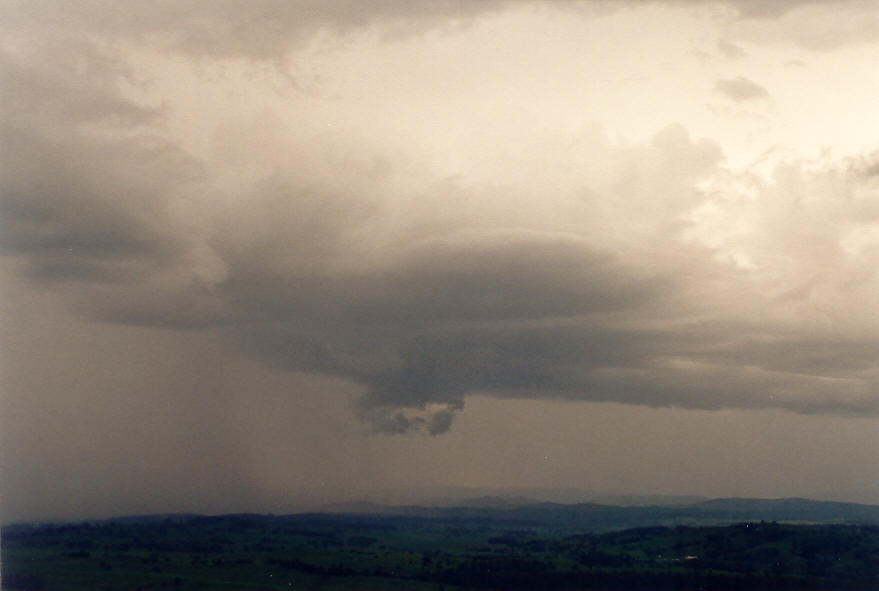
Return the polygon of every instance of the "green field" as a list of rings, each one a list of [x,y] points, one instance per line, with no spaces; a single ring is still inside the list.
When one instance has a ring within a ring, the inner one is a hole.
[[[657,589],[835,589],[870,590],[879,588],[879,526],[847,525],[794,525],[759,522],[710,527],[650,527],[602,533],[536,525],[531,527],[474,519],[432,519],[415,517],[302,514],[287,516],[235,515],[214,517],[174,516],[46,526],[9,526],[2,531],[3,589],[69,591],[291,589],[360,590],[546,589],[550,590]]]

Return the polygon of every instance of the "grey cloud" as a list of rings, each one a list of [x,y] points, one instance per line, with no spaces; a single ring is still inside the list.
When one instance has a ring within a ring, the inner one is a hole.
[[[209,286],[201,285],[182,261],[185,227],[150,207],[155,195],[166,196],[194,170],[171,149],[151,151],[110,145],[115,156],[94,147],[79,149],[80,163],[71,168],[69,146],[31,173],[19,171],[10,223],[34,225],[9,228],[7,251],[27,261],[92,317],[121,324],[185,328],[214,327],[271,367],[343,377],[364,387],[355,412],[379,431],[391,433],[424,432],[435,435],[447,431],[469,395],[479,392],[499,397],[552,398],[708,409],[781,407],[800,412],[848,412],[875,415],[875,341],[810,339],[772,327],[758,328],[722,313],[698,323],[684,321],[697,313],[682,295],[688,282],[709,282],[715,266],[708,257],[689,269],[669,267],[660,248],[646,262],[627,259],[580,234],[523,228],[461,227],[444,219],[433,225],[419,222],[377,250],[371,230],[382,227],[381,178],[362,177],[357,194],[319,178],[308,181],[272,172],[247,195],[248,216],[229,208],[204,240],[226,271]],[[651,150],[689,154],[699,146],[678,128],[658,135]],[[677,161],[676,175],[700,179],[720,158]],[[639,183],[626,191],[674,186],[651,180],[665,169],[643,170]],[[99,281],[100,270],[118,268],[117,285]],[[63,253],[66,243],[83,246],[78,259]],[[96,214],[82,227],[77,213],[87,210]],[[711,252],[695,249],[688,256],[709,257]],[[446,194],[465,189],[446,184]],[[97,165],[111,162],[110,173]]]
[[[532,323],[526,318],[500,320],[489,317],[480,322],[458,318],[433,318],[428,314],[391,331],[386,323],[379,323],[380,329],[363,326],[344,331],[363,335],[354,343],[337,333],[335,342],[327,338],[332,329],[302,334],[292,325],[289,334],[278,335],[276,325],[269,329],[277,338],[264,342],[267,332],[259,329],[253,337],[262,344],[256,352],[262,359],[276,358],[280,367],[328,372],[352,378],[368,388],[359,403],[360,415],[380,431],[405,432],[427,428],[435,434],[450,426],[452,416],[471,392],[489,392],[501,397],[542,397],[625,402],[632,404],[713,409],[729,407],[780,407],[805,412],[851,412],[875,414],[877,408],[869,394],[877,385],[869,375],[857,376],[876,364],[876,342],[852,342],[844,348],[830,342],[778,341],[778,333],[766,333],[749,326],[689,325],[659,329],[623,329],[601,314],[591,320],[577,316],[558,323]],[[361,357],[379,356],[378,351],[385,351],[382,361],[368,363]],[[394,311],[400,303],[390,295],[385,304]],[[546,307],[545,315],[564,314]],[[441,411],[424,410],[433,405],[440,405]],[[773,339],[761,348],[761,340]],[[276,357],[285,350],[285,359]],[[840,376],[835,384],[830,376]]]
[[[445,409],[434,413],[431,417],[427,427],[429,435],[437,435],[447,432],[451,427],[454,416],[453,409]]]
[[[731,7],[741,19],[762,20],[777,19],[801,7],[820,4],[823,0],[670,0],[674,4],[688,6],[698,3]],[[839,4],[849,4],[858,2],[860,0],[840,0]]]
[[[778,18],[800,7],[821,4],[823,0],[663,0],[652,0],[651,4],[671,4],[689,8],[696,4],[709,4],[728,7],[732,8],[741,19],[765,20]],[[631,6],[641,4],[638,0],[615,0],[608,2],[594,2],[595,5],[609,12],[627,5]],[[848,3],[856,3],[861,0],[839,0],[839,4]],[[576,6],[582,3],[563,3]],[[594,3],[586,2],[587,6]]]
[[[879,365],[879,340],[866,338],[818,337],[809,335],[762,334],[758,332],[722,349],[712,351],[707,357],[753,367],[762,367],[770,371],[794,373],[805,376],[843,377],[861,374],[866,375]]]
[[[382,284],[390,287],[406,303],[399,312],[419,317],[435,319],[488,320],[539,318],[608,312],[628,307],[656,291],[645,278],[637,278],[613,257],[595,249],[579,237],[512,231],[486,231],[422,242],[411,248],[401,263],[381,275]]]
[[[7,127],[0,131],[9,156],[3,159],[4,192],[0,202],[0,247],[7,255],[16,257],[30,276],[43,282],[57,282],[61,286],[73,280],[105,290],[115,286],[123,291],[126,285],[140,291],[149,276],[159,277],[179,262],[187,247],[187,236],[181,233],[176,221],[164,212],[175,189],[198,178],[198,167],[172,145],[137,139],[107,143],[94,141],[85,136],[53,141]],[[128,300],[130,294],[119,292],[120,300]]]
[[[245,340],[253,353],[279,367],[340,374],[370,386],[364,400],[368,407],[395,408],[437,403],[461,403],[466,392],[479,388],[555,387],[552,369],[542,366],[541,356],[565,357],[567,363],[577,363],[580,353],[592,358],[583,363],[625,357],[641,347],[590,327],[583,336],[568,330],[544,328],[542,324],[568,318],[602,317],[636,307],[648,299],[661,300],[665,281],[642,276],[604,254],[570,238],[529,233],[489,232],[477,238],[422,243],[392,268],[366,276],[342,276],[332,280],[303,276],[283,288],[281,283],[262,283],[255,295],[253,281],[236,284],[234,267],[225,290],[247,289],[250,293],[229,295],[242,316],[259,309],[263,320],[247,325]],[[387,425],[395,429],[404,423],[399,418]],[[437,418],[433,431],[449,421]]]
[[[742,17],[749,18],[775,18],[783,15],[799,7],[820,4],[822,0],[730,0],[730,4],[734,6]]]
[[[160,120],[158,109],[138,105],[123,96],[118,82],[127,72],[117,59],[87,41],[72,43],[48,43],[23,56],[6,51],[0,52],[0,77],[3,81],[2,122],[0,126],[4,148],[2,171],[4,189],[2,199],[3,246],[8,250],[59,256],[69,252],[71,257],[131,256],[156,247],[161,229],[150,218],[150,211],[174,183],[192,182],[200,173],[198,164],[170,143],[151,133],[149,128]],[[108,139],[107,134],[119,133],[118,139]]]
[[[436,2],[421,0],[402,2],[391,0],[364,2],[345,0],[289,2],[281,0],[257,0],[252,2],[189,0],[179,2],[129,3],[122,7],[116,3],[102,0],[74,3],[57,0],[44,0],[6,9],[7,25],[17,28],[74,32],[90,31],[105,37],[138,42],[196,56],[282,61],[291,47],[321,31],[344,33],[374,27],[386,35],[416,34],[434,26],[454,24],[503,7],[505,3],[492,1],[470,2],[459,0]]]
[[[57,39],[35,34],[40,43],[22,50],[0,49],[0,97],[2,101],[4,117],[17,125],[44,128],[82,123],[107,125],[109,129],[136,128],[154,124],[161,119],[162,111],[159,107],[137,104],[123,94],[120,88],[120,80],[133,85],[141,84],[122,58],[96,43],[80,37]]]
[[[687,332],[611,334],[584,325],[560,334],[547,333],[538,337],[528,331],[458,338],[438,339],[407,349],[403,370],[366,381],[370,388],[360,403],[380,418],[375,425],[378,429],[420,426],[402,422],[403,413],[392,423],[385,422],[400,408],[422,408],[431,403],[457,405],[470,393],[481,392],[500,397],[549,398],[620,402],[650,406],[673,406],[708,409],[781,407],[805,413],[836,412],[875,415],[879,410],[875,394],[878,382],[869,376],[834,379],[814,368],[798,371],[779,370],[777,361],[743,363],[728,359],[710,361],[711,352],[687,347]],[[842,365],[835,365],[831,373],[851,373]]]
[[[738,59],[746,56],[746,52],[738,45],[727,40],[720,40],[717,44],[718,49],[724,57],[731,60]]]
[[[670,278],[637,270],[576,236],[526,230],[470,229],[428,239],[412,239],[378,260],[345,272],[307,269],[282,252],[266,255],[277,247],[271,234],[263,234],[265,251],[248,251],[247,257],[234,254],[234,247],[219,246],[220,252],[230,252],[230,277],[217,289],[242,328],[234,328],[252,354],[277,367],[342,375],[369,388],[361,400],[360,415],[380,430],[395,432],[422,429],[437,434],[450,426],[453,412],[462,406],[465,395],[477,389],[568,388],[568,381],[560,382],[551,358],[567,364],[617,362],[638,354],[647,338],[637,342],[618,333],[594,327],[584,319],[624,314],[648,302],[661,302]],[[350,222],[327,213],[316,227],[335,219],[334,228],[319,233],[324,241]],[[311,254],[328,265],[337,249],[328,246],[323,253]],[[546,323],[573,321],[574,329],[547,329]],[[432,404],[450,405],[423,415],[408,416]],[[296,250],[300,236],[283,244]],[[284,223],[273,232],[288,232]]]
[[[648,274],[577,236],[532,231],[469,228],[422,239],[413,236],[388,258],[363,264],[354,272],[282,278],[250,266],[248,279],[236,285],[235,269],[227,286],[239,312],[268,311],[249,331],[251,352],[279,367],[326,372],[347,377],[365,386],[358,413],[378,430],[397,433],[419,430],[441,433],[470,394],[481,392],[497,396],[613,401],[642,405],[712,409],[778,407],[805,413],[821,412],[876,415],[876,339],[817,336],[774,323],[756,324],[745,316],[727,316],[720,304],[709,319],[693,322],[700,314],[680,296],[690,284],[712,283],[729,272],[711,258],[711,251],[693,250],[686,256],[701,258],[697,266],[674,268],[661,265]],[[798,241],[786,239],[781,218],[759,228],[768,234],[757,243],[778,239],[782,256],[799,259]],[[779,176],[781,185],[763,189],[768,194],[790,192],[784,177],[801,187],[804,181],[789,173]],[[676,143],[653,142],[663,150],[694,149],[686,135]],[[847,182],[866,182],[860,168],[852,172]],[[799,207],[805,225],[811,217],[806,201]],[[788,305],[768,293],[765,306]],[[838,253],[820,264],[839,268]],[[707,164],[696,158],[690,165],[701,172]],[[270,319],[288,318],[283,329]]]
[[[743,77],[715,81],[715,89],[735,102],[742,102],[752,100],[767,99],[771,96],[766,89],[752,81]]]
[[[116,257],[133,256],[159,246],[161,229],[150,223],[149,210],[164,184],[176,176],[184,181],[193,174],[183,155],[176,163],[174,154],[163,153],[168,147],[143,145],[139,142],[95,143],[84,137],[71,141],[48,141],[8,128],[3,130],[3,139],[9,156],[3,160],[4,194],[2,205],[4,230],[1,239],[8,250],[59,255],[69,252],[72,257]],[[138,170],[138,162],[148,162],[148,170]]]
[[[831,51],[847,46],[873,41],[879,38],[879,23],[874,12],[875,4],[865,0],[840,0],[831,4],[814,0],[780,0],[773,2],[745,1],[732,3],[738,10],[737,36],[763,44],[783,42],[789,42],[814,51]]]
[[[456,412],[463,408],[463,401],[446,404],[433,403],[431,409],[427,409],[425,405],[420,405],[416,408],[398,409],[400,407],[375,405],[366,398],[361,398],[358,405],[358,417],[372,425],[377,432],[395,435],[401,435],[409,433],[425,432],[430,435],[440,435],[447,432],[451,427]]]
[[[719,170],[724,156],[715,143],[693,140],[682,126],[671,126],[643,145],[609,151],[605,183],[594,187],[582,180],[586,216],[552,224],[508,214],[506,200],[518,190],[514,183],[491,188],[501,206],[483,204],[477,188],[419,177],[420,187],[394,191],[392,163],[375,166],[369,148],[344,144],[346,150],[368,153],[363,159],[339,157],[337,147],[319,142],[299,151],[310,154],[265,173],[219,205],[198,195],[223,195],[217,172],[162,136],[161,110],[128,100],[118,86],[126,69],[94,44],[62,44],[30,60],[7,54],[3,75],[15,83],[4,100],[2,138],[4,144],[1,248],[27,273],[93,319],[127,325],[214,329],[269,366],[347,378],[364,389],[355,412],[382,432],[443,434],[473,392],[496,396],[611,401],[650,406],[784,408],[798,411],[876,414],[875,340],[814,337],[773,322],[758,331],[734,303],[694,301],[688,290],[698,285],[711,297],[755,300],[754,307],[777,305],[771,289],[765,299],[746,290],[723,289],[732,272],[709,247],[685,245],[679,240],[691,210],[709,199],[696,185]],[[268,59],[286,46],[288,28],[337,20],[340,27],[359,26],[378,15],[433,18],[436,4],[391,4],[334,14],[340,5],[248,4],[261,31],[276,10],[291,10],[265,38],[255,39],[247,27],[226,46],[215,45],[231,22],[222,11],[196,26],[192,16],[202,5],[188,2],[155,12],[144,3],[117,14],[98,4],[52,6],[53,19],[76,18],[106,9],[95,25],[146,38],[164,34],[167,46],[199,53]],[[748,213],[766,222],[758,244],[777,246],[788,260],[803,260],[802,244],[816,242],[784,230],[784,220],[759,211]],[[767,91],[748,79],[718,80],[717,89],[737,102],[768,97]],[[849,280],[870,262],[865,257],[840,266],[840,254],[825,248],[827,269],[845,267],[831,281]],[[822,244],[838,241],[841,224],[826,229]],[[473,10],[468,4],[441,10],[443,17]],[[821,210],[805,215],[800,226],[812,228]],[[468,212],[469,193],[486,211]],[[295,24],[310,6],[312,24]],[[801,270],[788,263],[784,268],[800,281]],[[114,13],[123,20],[111,28],[108,20]],[[765,190],[795,194],[783,185]],[[80,66],[82,78],[67,72]]]
[[[199,231],[180,214],[195,193],[205,190],[203,165],[161,134],[161,110],[137,104],[122,93],[120,82],[131,75],[119,60],[92,42],[50,42],[19,52],[4,51],[0,60],[4,98],[0,122],[0,140],[5,148],[0,167],[4,190],[0,196],[0,250],[25,275],[47,289],[63,293],[74,308],[102,321],[141,323],[203,324],[220,312],[210,293],[204,293],[210,282],[209,248],[200,243]],[[165,309],[159,315],[152,308]]]

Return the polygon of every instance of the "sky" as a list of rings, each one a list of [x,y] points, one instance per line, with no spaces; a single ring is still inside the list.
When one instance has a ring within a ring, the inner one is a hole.
[[[879,5],[871,1],[796,1],[374,2],[257,0],[149,2],[2,0],[0,9],[0,520],[65,519],[162,512],[280,512],[351,499],[425,500],[441,491],[570,488],[611,493],[813,498],[879,503],[879,120]]]

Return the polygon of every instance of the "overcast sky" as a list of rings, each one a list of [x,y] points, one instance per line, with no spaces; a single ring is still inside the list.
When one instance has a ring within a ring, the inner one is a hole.
[[[873,1],[459,2],[200,1],[150,2],[2,0],[0,45],[0,279],[2,283],[2,402],[0,406],[0,519],[69,518],[172,511],[290,511],[303,505],[409,490],[415,496],[448,487],[570,487],[609,492],[824,498],[879,503],[879,14]]]

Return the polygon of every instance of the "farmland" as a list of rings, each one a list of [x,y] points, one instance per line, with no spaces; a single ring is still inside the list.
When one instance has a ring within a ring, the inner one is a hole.
[[[373,589],[451,590],[456,589],[761,589],[875,589],[879,580],[879,527],[872,525],[796,525],[763,521],[711,526],[656,526],[601,532],[524,520],[501,520],[476,517],[426,517],[393,515],[301,514],[282,516],[244,514],[219,516],[171,515],[70,524],[12,526],[3,529],[3,590],[117,591],[174,590]]]

